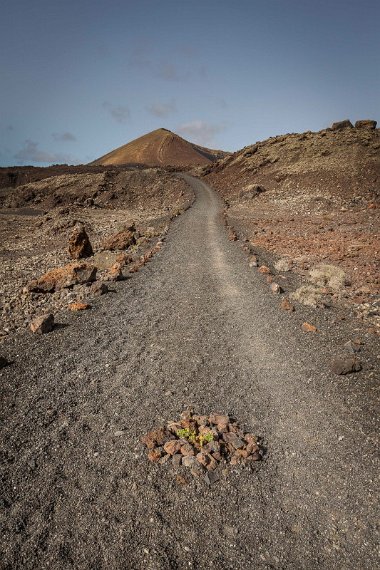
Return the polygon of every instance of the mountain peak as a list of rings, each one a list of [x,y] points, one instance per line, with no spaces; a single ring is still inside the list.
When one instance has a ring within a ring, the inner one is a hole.
[[[110,152],[96,160],[91,164],[103,165],[144,164],[148,166],[189,166],[204,165],[212,162],[225,155],[226,153],[201,147],[184,139],[175,133],[165,128],[161,127],[138,138]]]

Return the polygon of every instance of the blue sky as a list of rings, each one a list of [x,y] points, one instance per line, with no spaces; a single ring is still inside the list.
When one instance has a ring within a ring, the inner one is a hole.
[[[149,131],[163,126],[193,141],[215,149],[234,150],[276,134],[323,129],[338,119],[380,118],[380,0],[137,0],[3,0],[0,21],[0,165],[26,164],[43,165],[62,162],[85,163]]]

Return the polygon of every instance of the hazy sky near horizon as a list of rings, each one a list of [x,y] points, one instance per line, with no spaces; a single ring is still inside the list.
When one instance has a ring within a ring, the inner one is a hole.
[[[337,120],[372,118],[380,121],[380,0],[97,0],[4,0],[0,21],[0,165],[45,165],[53,163],[86,163],[155,128],[165,127],[198,144],[226,150],[235,150],[276,134],[321,130]]]

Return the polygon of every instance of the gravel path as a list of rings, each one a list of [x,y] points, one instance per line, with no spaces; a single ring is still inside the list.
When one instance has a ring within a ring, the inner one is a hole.
[[[376,555],[376,477],[373,396],[373,375],[365,371],[350,377],[333,377],[328,370],[332,334],[327,316],[320,317],[320,334],[301,332],[302,315],[282,312],[261,275],[249,268],[240,247],[229,241],[222,223],[220,198],[204,184],[185,175],[198,197],[193,207],[173,223],[162,251],[138,275],[114,288],[117,292],[100,299],[90,313],[65,316],[66,322],[51,334],[37,338],[27,334],[4,346],[6,355],[15,362],[0,372],[4,398],[4,433],[3,569],[13,569],[198,569],[372,569],[378,566]],[[192,404],[198,413],[217,411],[233,414],[244,427],[263,437],[267,448],[266,460],[249,467],[235,467],[210,488],[202,481],[180,485],[171,467],[149,464],[139,439],[146,431],[168,419],[176,419],[186,404]]]

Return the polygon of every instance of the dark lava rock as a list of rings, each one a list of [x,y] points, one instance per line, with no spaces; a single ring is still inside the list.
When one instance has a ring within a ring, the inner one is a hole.
[[[344,375],[349,373],[361,371],[362,367],[360,361],[356,357],[352,356],[342,355],[344,356],[337,356],[332,360],[330,365],[333,372],[338,375]]]
[[[367,120],[359,120],[355,122],[355,128],[357,128],[369,130],[373,130],[375,129],[377,125],[377,121],[373,120],[365,119]]]
[[[218,472],[216,471],[209,471],[205,476],[205,482],[209,485],[211,485],[216,482],[220,479],[220,476]]]
[[[334,122],[331,127],[332,130],[340,130],[346,128],[353,128],[353,126],[351,122],[347,119],[347,120],[340,121],[338,122]]]

